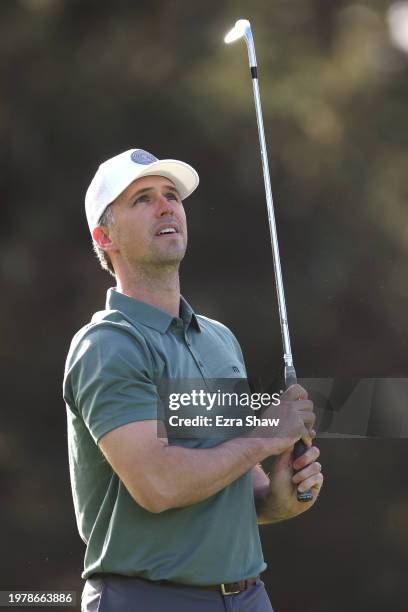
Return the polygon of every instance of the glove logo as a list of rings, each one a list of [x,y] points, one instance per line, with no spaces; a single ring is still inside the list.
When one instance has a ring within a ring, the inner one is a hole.
[[[146,151],[141,149],[137,149],[131,153],[131,160],[136,163],[139,164],[144,165],[148,165],[154,162],[158,161],[158,160],[155,156],[150,153]]]

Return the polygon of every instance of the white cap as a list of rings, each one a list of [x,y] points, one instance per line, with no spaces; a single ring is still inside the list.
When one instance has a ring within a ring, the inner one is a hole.
[[[144,176],[155,175],[166,177],[172,181],[177,189],[182,200],[188,197],[197,187],[199,183],[198,173],[189,165],[181,161],[171,159],[159,160],[153,155],[141,149],[131,149],[107,160],[100,165],[86,193],[85,200],[85,207],[89,228],[92,233],[105,209],[135,180]]]

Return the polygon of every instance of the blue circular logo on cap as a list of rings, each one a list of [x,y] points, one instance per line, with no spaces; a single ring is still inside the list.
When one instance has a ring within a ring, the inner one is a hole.
[[[147,165],[152,163],[158,161],[158,160],[155,156],[150,153],[146,151],[141,149],[137,149],[131,153],[131,157],[132,161],[138,164]]]

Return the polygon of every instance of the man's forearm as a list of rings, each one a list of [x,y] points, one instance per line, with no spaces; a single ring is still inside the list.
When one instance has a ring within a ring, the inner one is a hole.
[[[257,465],[252,470],[253,487],[257,519],[258,524],[269,524],[285,520],[292,517],[289,516],[280,508],[275,495],[272,493],[270,480],[268,476],[264,471],[261,465]]]
[[[186,447],[165,445],[149,464],[149,469],[144,477],[148,482],[144,490],[151,490],[154,497],[155,510],[159,512],[171,508],[181,507],[202,501],[215,494],[252,469],[258,462],[266,457],[267,453],[257,441],[244,438],[236,438],[222,443],[214,447],[203,449],[191,449]]]
[[[258,524],[272,524],[290,519],[292,516],[288,514],[285,508],[279,508],[279,506],[276,502],[276,497],[271,492],[269,486],[268,489],[261,492],[254,492],[255,500],[255,504]]]

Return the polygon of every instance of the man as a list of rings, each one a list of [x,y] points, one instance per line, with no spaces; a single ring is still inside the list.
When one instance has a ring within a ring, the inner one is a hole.
[[[192,167],[177,160],[159,160],[142,149],[132,149],[102,163],[86,194],[86,213],[95,248],[103,266],[116,276],[116,287],[108,290],[106,307],[74,336],[67,359],[64,382],[64,397],[67,405],[70,472],[78,529],[87,546],[82,577],[86,579],[82,600],[82,612],[172,611],[177,612],[236,610],[263,612],[273,610],[259,575],[265,568],[257,525],[288,519],[313,506],[323,482],[317,448],[312,446],[314,412],[305,390],[296,384],[283,395],[280,408],[268,407],[269,413],[286,415],[288,426],[283,435],[267,436],[257,428],[252,434],[216,442],[204,438],[179,440],[175,443],[157,435],[158,388],[163,377],[174,379],[200,379],[245,377],[245,367],[239,344],[228,328],[215,321],[196,314],[180,294],[179,267],[187,247],[187,226],[183,202],[198,186],[198,175]],[[296,440],[303,438],[309,450],[292,465],[291,452]],[[302,505],[297,501],[296,490],[313,490],[313,501]],[[269,479],[263,471],[260,462],[273,454],[276,458]]]

